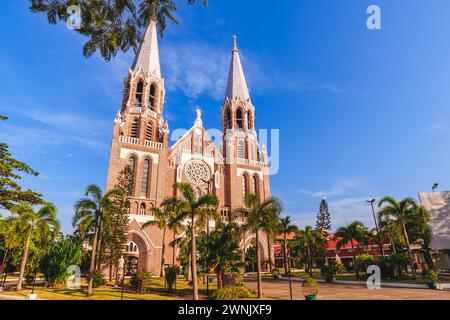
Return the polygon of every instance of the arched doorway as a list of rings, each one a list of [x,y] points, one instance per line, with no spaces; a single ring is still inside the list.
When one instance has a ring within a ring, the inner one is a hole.
[[[125,251],[125,272],[126,276],[130,276],[140,271],[149,271],[148,265],[149,261],[148,257],[150,249],[145,236],[134,230],[129,230],[128,242]]]

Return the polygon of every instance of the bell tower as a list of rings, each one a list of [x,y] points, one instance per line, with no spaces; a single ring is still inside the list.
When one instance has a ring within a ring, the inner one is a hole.
[[[164,81],[161,72],[156,24],[152,19],[146,29],[142,43],[127,76],[124,81],[123,99],[121,108],[115,119],[111,148],[107,184],[107,190],[114,188],[119,173],[126,165],[130,165],[134,175],[134,194],[131,200],[132,204],[131,214],[143,216],[150,214],[150,208],[158,205],[164,200],[166,183],[158,180],[160,173],[165,173],[167,162],[169,127],[163,116],[165,94]]]
[[[227,189],[226,204],[231,208],[240,207],[244,205],[243,201],[245,193],[255,193],[262,200],[270,196],[269,180],[267,166],[267,157],[265,151],[265,146],[261,151],[258,143],[257,134],[255,128],[255,108],[251,100],[240,58],[236,37],[234,37],[234,43],[232,53],[232,57],[227,86],[225,99],[221,109],[222,115],[222,126],[223,136],[222,151],[225,159],[226,167],[226,179]]]

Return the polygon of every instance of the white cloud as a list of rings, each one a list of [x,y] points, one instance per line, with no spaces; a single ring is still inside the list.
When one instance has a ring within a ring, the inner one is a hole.
[[[426,131],[430,133],[441,134],[447,131],[448,130],[448,126],[446,123],[438,122],[429,126],[426,130]]]

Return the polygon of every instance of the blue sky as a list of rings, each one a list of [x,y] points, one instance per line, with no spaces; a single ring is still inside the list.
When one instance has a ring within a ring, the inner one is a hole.
[[[206,128],[220,128],[219,112],[225,91],[233,34],[237,34],[243,64],[256,112],[257,128],[280,129],[280,172],[271,178],[272,192],[283,200],[288,214],[301,226],[314,223],[320,200],[325,195],[329,201],[334,229],[356,218],[372,226],[371,210],[364,200],[389,195],[396,197],[416,196],[418,191],[429,191],[433,182],[439,182],[442,189],[450,189],[449,149],[450,127],[450,30],[447,25],[450,2],[444,0],[426,1],[382,0],[246,1],[211,1],[208,7],[188,7],[183,0],[178,0],[180,25],[170,25],[164,38],[160,41],[162,69],[168,91],[165,110],[171,129],[191,127],[195,117],[195,106],[201,106]],[[27,1],[2,1],[0,16],[0,32],[2,39],[0,54],[0,112],[11,118],[0,125],[0,140],[8,142],[14,155],[40,172],[40,178],[24,178],[23,184],[44,194],[45,199],[57,204],[64,232],[71,232],[72,204],[81,196],[86,185],[93,183],[105,185],[113,120],[120,106],[122,82],[132,61],[133,53],[122,54],[107,64],[97,56],[85,60],[80,53],[85,39],[63,25],[49,26],[44,15],[29,13]],[[382,30],[371,31],[366,28],[366,9],[371,4],[379,4],[382,14]]]

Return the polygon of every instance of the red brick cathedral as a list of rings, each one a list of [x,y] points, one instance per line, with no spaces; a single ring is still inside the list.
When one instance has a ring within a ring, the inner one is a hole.
[[[220,201],[220,211],[223,221],[227,221],[229,212],[243,205],[244,194],[249,192],[256,193],[262,200],[270,197],[270,187],[268,171],[268,160],[265,146],[259,147],[255,125],[255,108],[252,103],[241,64],[236,39],[232,52],[232,58],[225,98],[220,110],[222,122],[222,139],[220,149],[214,144],[204,128],[200,109],[197,113],[193,127],[180,139],[173,146],[169,146],[169,124],[164,118],[163,113],[166,95],[160,64],[156,25],[153,20],[147,28],[142,45],[124,82],[124,92],[122,106],[115,119],[113,132],[107,181],[107,190],[113,189],[116,184],[118,173],[129,164],[134,174],[134,193],[131,199],[132,206],[130,214],[129,240],[125,254],[128,273],[146,269],[159,272],[162,250],[162,232],[156,225],[143,229],[143,224],[154,219],[151,208],[158,207],[166,197],[177,195],[177,191],[173,187],[175,182],[191,183],[198,197],[209,192],[216,195]],[[169,264],[179,264],[173,257],[173,249],[168,245],[173,239],[171,232],[166,232],[165,261]],[[267,258],[270,251],[265,234],[260,234],[262,260]],[[255,243],[255,236],[249,233],[241,244],[242,248],[247,248]],[[209,223],[214,228],[214,220]],[[184,237],[180,233],[177,237]]]

